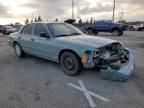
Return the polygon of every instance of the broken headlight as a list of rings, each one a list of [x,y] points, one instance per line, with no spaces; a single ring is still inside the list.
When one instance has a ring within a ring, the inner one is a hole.
[[[123,45],[122,45],[119,43],[114,43],[112,44],[99,49],[100,53],[98,57],[97,56],[97,60],[100,60],[98,61],[97,62],[98,65],[109,64],[114,63],[120,60],[121,60],[121,59],[124,54],[124,49]]]

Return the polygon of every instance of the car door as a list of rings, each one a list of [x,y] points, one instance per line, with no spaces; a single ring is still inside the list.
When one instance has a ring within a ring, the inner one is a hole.
[[[38,23],[37,23],[34,30],[34,38],[35,36],[34,40],[35,39],[32,45],[35,50],[35,52],[37,56],[51,60],[55,60],[56,59],[53,55],[53,53],[52,53],[54,49],[53,48],[54,43],[52,42],[52,38],[51,38],[45,25],[46,24]],[[49,37],[50,38],[44,37],[40,37],[40,33],[46,33]]]
[[[105,22],[103,21],[99,21],[101,22],[97,22],[96,25],[96,29],[101,32],[105,32],[109,31],[110,26]]]
[[[24,27],[18,36],[18,39],[21,46],[24,51],[25,52],[29,54],[33,54],[34,52],[34,48],[33,50],[32,44],[34,40],[33,37],[34,39],[33,35],[33,31],[35,26],[35,24],[29,24],[25,26]]]

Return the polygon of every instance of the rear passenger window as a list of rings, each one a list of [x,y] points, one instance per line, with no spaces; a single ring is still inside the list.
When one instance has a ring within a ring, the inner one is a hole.
[[[21,34],[25,34],[32,35],[32,31],[33,31],[34,24],[29,24],[25,26],[22,31]]]
[[[34,35],[39,36],[40,36],[40,33],[47,33],[47,31],[44,25],[45,24],[36,24],[35,30],[34,31]]]

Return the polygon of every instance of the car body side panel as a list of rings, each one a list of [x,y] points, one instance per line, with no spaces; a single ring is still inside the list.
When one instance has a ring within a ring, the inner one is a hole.
[[[24,38],[20,40],[19,41],[20,34],[18,34],[16,40],[17,41],[21,44],[24,51],[29,54],[35,55],[39,57],[40,57],[54,61],[57,61],[58,63],[58,56],[61,51],[65,49],[67,49],[71,50],[75,52],[80,56],[78,57],[82,57],[82,56],[84,52],[89,50],[90,51],[95,51],[97,47],[98,48],[107,45],[113,42],[118,42],[109,39],[105,40],[104,38],[100,38],[92,36],[87,36],[83,35],[81,36],[77,36],[71,37],[71,36],[66,38],[64,37],[56,38],[52,38],[48,39],[39,37],[34,37],[35,40],[33,41],[29,40],[33,37],[28,36],[24,36]],[[26,40],[24,39],[27,38]]]
[[[111,29],[111,25],[103,21],[104,22],[96,22],[96,30],[100,32],[109,32]]]
[[[71,50],[78,54],[80,58],[83,54],[85,50],[86,52],[86,48],[81,46],[81,47],[78,45],[74,45],[70,43],[66,42],[59,41],[54,39],[49,39],[51,40],[47,40],[46,44],[44,46],[42,42],[40,46],[41,48],[39,49],[43,49],[43,55],[45,55],[46,59],[48,59],[54,61],[59,62],[59,59],[58,58],[61,51],[66,49]],[[46,54],[49,53],[48,55]],[[46,49],[48,50],[45,50]]]
[[[62,48],[60,47],[55,45],[51,39],[43,38],[39,37],[35,37],[35,39],[32,44],[34,52],[36,56],[44,58],[49,60],[56,61],[57,61],[57,52]]]
[[[29,53],[32,54],[33,54],[32,41],[31,42],[32,35],[23,35],[19,34],[18,39],[18,41],[24,51]]]

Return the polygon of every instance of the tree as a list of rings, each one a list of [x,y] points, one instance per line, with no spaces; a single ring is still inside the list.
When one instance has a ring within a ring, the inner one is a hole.
[[[86,21],[86,24],[89,24],[88,18]]]
[[[13,27],[14,26],[12,23],[9,25]]]
[[[36,16],[34,22],[38,22],[37,18]]]
[[[82,19],[80,18],[78,23],[81,25],[82,23]]]
[[[33,19],[31,19],[31,23],[33,23]]]
[[[41,22],[42,20],[41,16],[38,16],[38,20],[36,21]]]
[[[94,24],[96,24],[96,20],[94,20]]]
[[[93,22],[93,18],[91,17],[90,23],[92,24]]]
[[[117,22],[126,24],[126,20],[120,20]]]
[[[25,24],[28,24],[29,22],[29,20],[27,18],[25,21]]]
[[[57,19],[56,17],[55,22],[58,22],[58,18]]]

